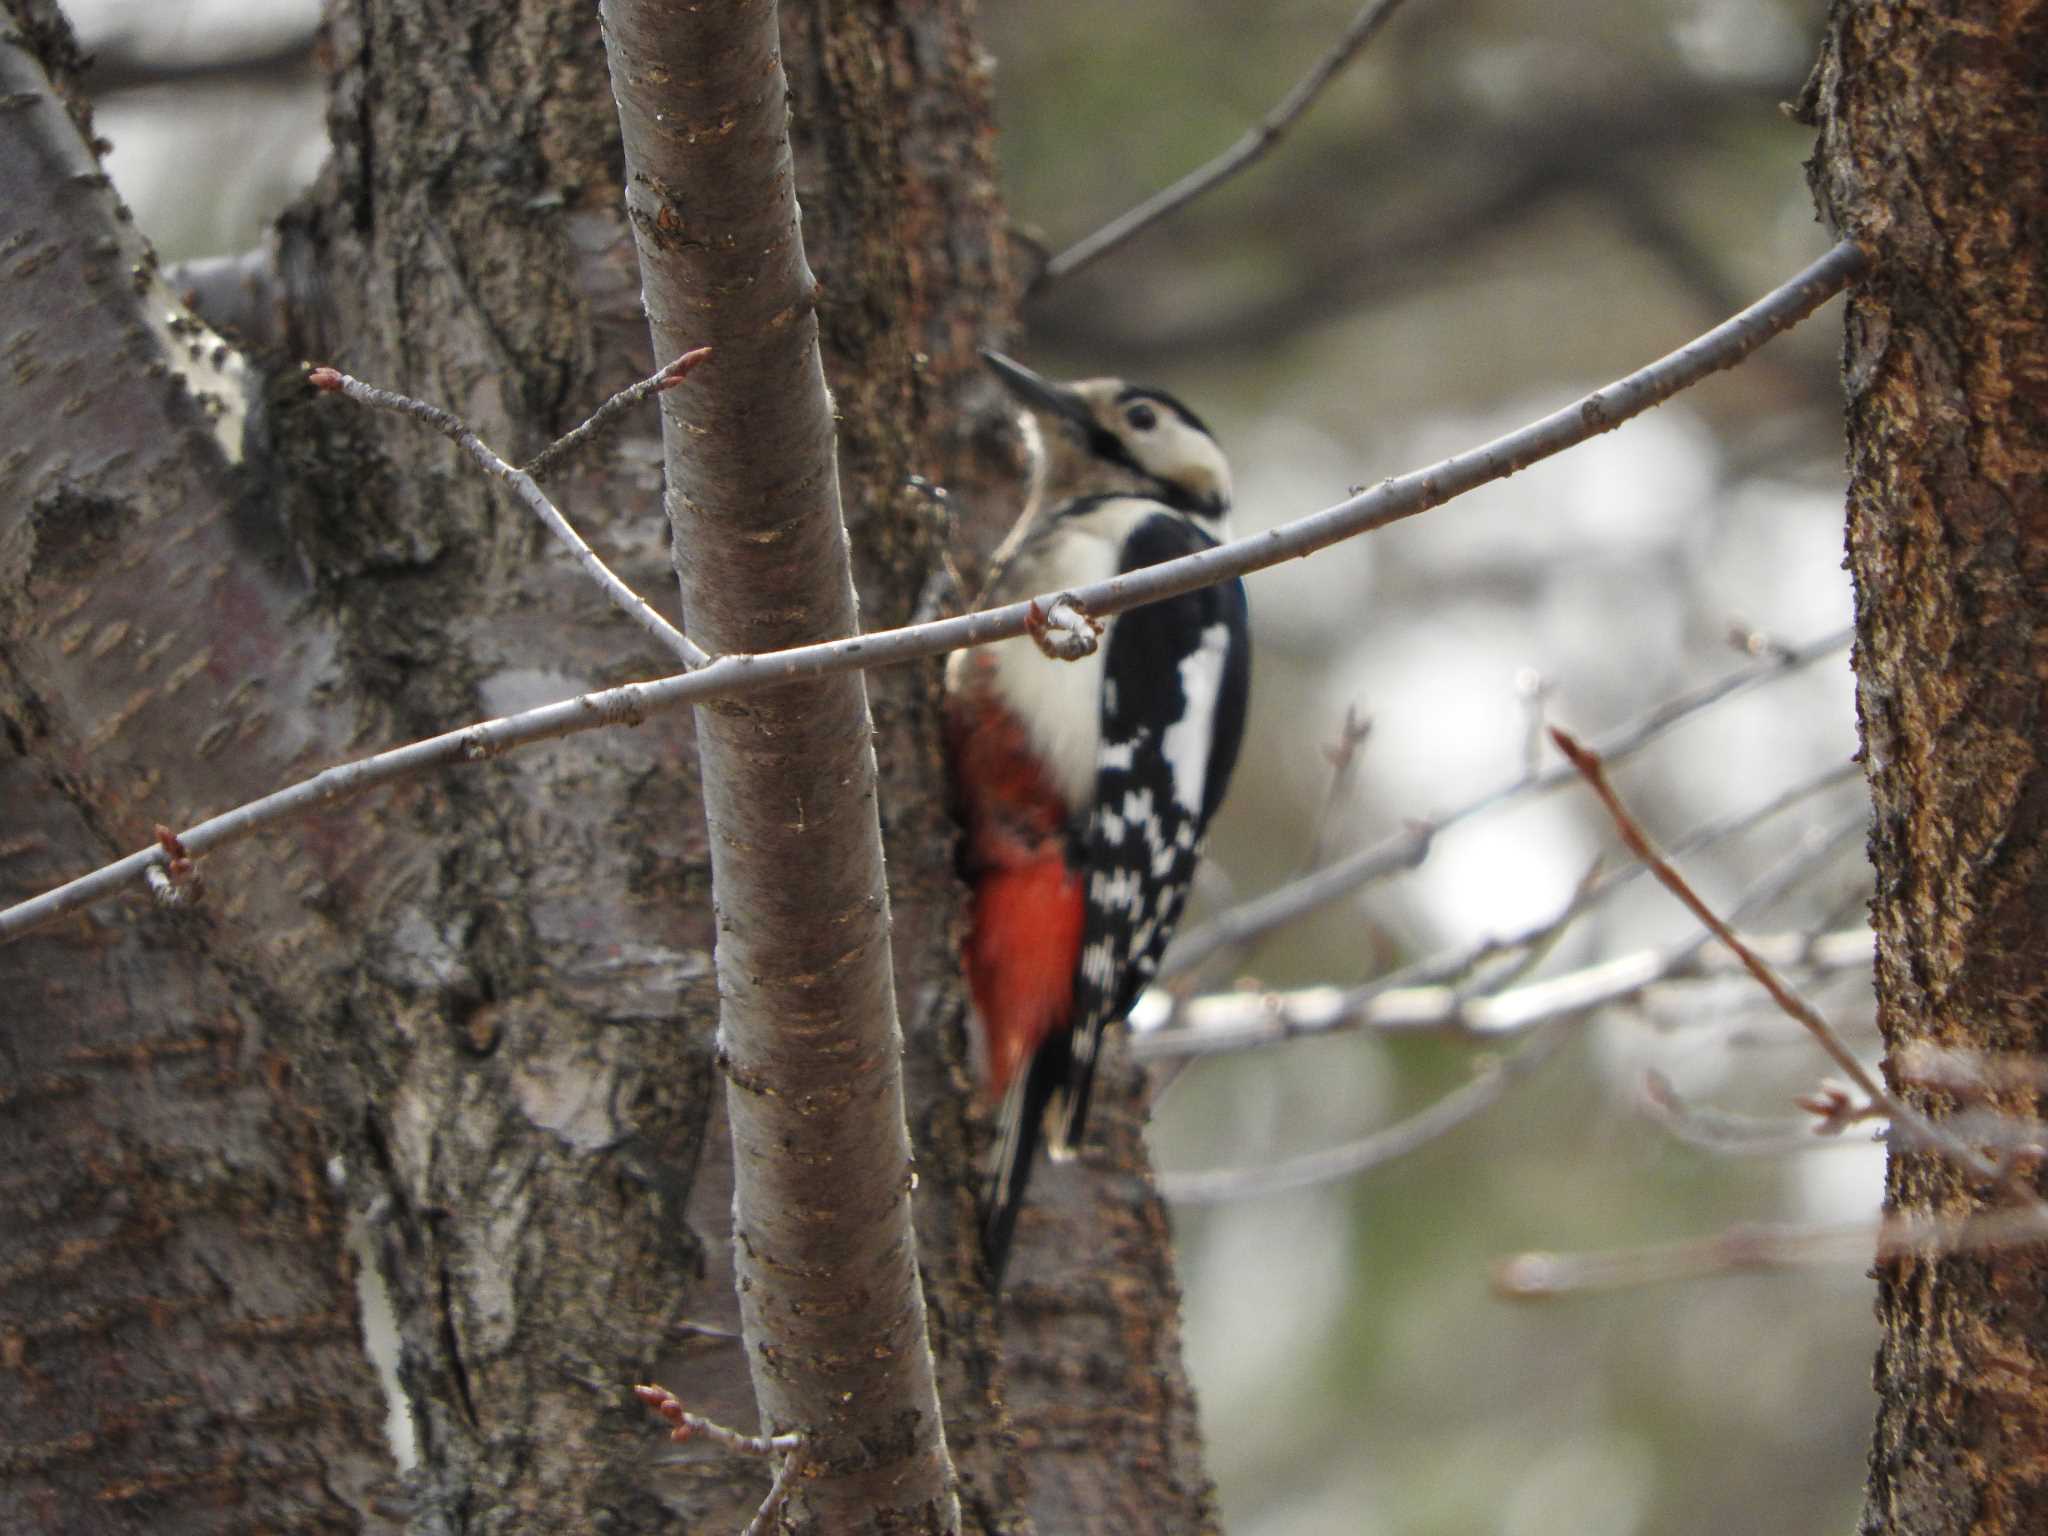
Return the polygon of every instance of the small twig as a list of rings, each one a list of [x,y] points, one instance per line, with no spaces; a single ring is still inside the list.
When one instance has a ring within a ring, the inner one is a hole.
[[[1744,891],[1722,920],[1732,928],[1763,911],[1807,879],[1845,847],[1861,842],[1868,833],[1868,809],[1860,806],[1830,827],[1809,827],[1796,845]],[[1702,927],[1693,937],[1679,942],[1675,954],[1688,955],[1714,942],[1712,931]]]
[[[935,526],[938,563],[924,585],[913,613],[913,623],[966,612],[969,606],[969,589],[952,551],[957,531],[957,521],[947,489],[924,476],[912,474],[904,479],[905,488],[921,499]]]
[[[1904,1044],[1895,1054],[1892,1068],[1901,1082],[1918,1082],[1961,1097],[1984,1097],[2004,1093],[2048,1093],[2048,1064],[2030,1054],[1980,1052],[1916,1041]]]
[[[1824,1079],[1815,1089],[1794,1097],[1793,1103],[1812,1117],[1811,1133],[1820,1137],[1837,1137],[1852,1125],[1885,1117],[1883,1107],[1869,1100],[1859,1101],[1841,1084],[1831,1079]]]
[[[1681,956],[1668,949],[1643,949],[1486,996],[1472,997],[1460,986],[1442,984],[1389,988],[1372,985],[1352,990],[1323,985],[1286,992],[1229,992],[1193,998],[1182,1004],[1175,1024],[1134,1033],[1131,1052],[1139,1060],[1224,1054],[1279,1044],[1299,1036],[1358,1029],[1386,1034],[1434,1033],[1495,1043],[1564,1016],[1626,1001],[1664,984],[1740,973],[1739,963],[1714,951]],[[1867,929],[1819,936],[1795,933],[1758,938],[1750,947],[1821,975],[1870,965],[1872,939]]]
[[[1348,796],[1354,782],[1362,748],[1371,730],[1371,720],[1359,714],[1354,704],[1347,704],[1338,738],[1321,749],[1331,768],[1331,777],[1295,880],[1309,878],[1329,861],[1331,831],[1336,823],[1338,809]],[[1159,985],[1176,1006],[1205,989],[1219,972],[1248,964],[1260,934],[1251,934],[1238,944],[1222,946],[1209,953],[1198,967],[1169,963]],[[1156,1112],[1165,1091],[1188,1063],[1183,1060],[1167,1064],[1154,1075],[1152,1108]],[[1179,1022],[1170,1015],[1168,1023]]]
[[[1543,767],[1541,747],[1549,703],[1555,691],[1555,682],[1532,668],[1522,668],[1516,676],[1516,691],[1523,713],[1523,777],[1534,778]]]
[[[1336,42],[1282,100],[1228,150],[1049,260],[1032,283],[1034,291],[1075,273],[1258,160],[1271,149],[1398,8],[1401,0],[1369,0]]]
[[[1158,1177],[1159,1191],[1169,1202],[1186,1205],[1214,1204],[1271,1195],[1351,1177],[1404,1157],[1440,1138],[1496,1104],[1511,1086],[1551,1056],[1566,1034],[1560,1025],[1508,1058],[1483,1062],[1471,1080],[1410,1117],[1348,1143],[1264,1165],[1193,1172],[1163,1171]]]
[[[1906,1113],[1816,1009],[1786,986],[1769,966],[1747,947],[1649,842],[1648,837],[1608,781],[1601,758],[1561,729],[1552,728],[1549,735],[1576,772],[1587,782],[1608,812],[1625,847],[1739,960],[1784,1013],[1802,1025],[1836,1064],[1873,1100],[1885,1104],[1892,1113]]]
[[[1828,1141],[1817,1138],[1812,1120],[1781,1118],[1766,1119],[1695,1105],[1682,1098],[1664,1075],[1653,1070],[1645,1073],[1639,1103],[1642,1110],[1658,1127],[1683,1145],[1720,1156],[1743,1157],[1777,1157],[1803,1152],[1830,1149]]]
[[[1524,428],[1433,466],[1390,480],[1324,510],[1249,537],[1089,585],[1070,595],[1090,616],[1107,617],[1281,563],[1429,510],[1467,491],[1605,432],[1718,370],[1732,366],[1839,292],[1867,263],[1859,249],[1845,241],[1753,306],[1670,355]],[[477,723],[336,768],[214,818],[180,834],[196,857],[292,816],[451,762],[474,761],[538,741],[642,719],[648,714],[787,682],[915,661],[1026,633],[1029,605],[1022,601],[982,612],[757,655],[721,657],[691,672],[584,695],[498,720]],[[1,943],[129,887],[164,856],[153,846],[0,912]],[[1411,863],[1426,853],[1430,828],[1417,831]],[[1304,910],[1329,897],[1305,898]]]
[[[1576,920],[1589,908],[1600,885],[1602,863],[1598,857],[1591,860],[1564,905],[1546,922],[1506,943],[1486,941],[1475,950],[1470,967],[1462,973],[1465,978],[1456,988],[1461,997],[1470,998],[1497,995],[1521,982],[1549,957]],[[1505,965],[1488,968],[1483,976],[1480,969],[1502,954],[1510,957]]]
[[[1880,1228],[1870,1223],[1814,1227],[1779,1226],[1744,1223],[1710,1237],[1604,1252],[1566,1253],[1529,1251],[1496,1261],[1492,1269],[1492,1288],[1504,1299],[1526,1301],[1616,1290],[1727,1273],[1756,1272],[1831,1263],[1868,1262],[1880,1242]]]
[[[777,1517],[791,1490],[794,1478],[804,1461],[804,1450],[799,1446],[787,1452],[780,1463],[770,1488],[755,1516],[746,1529],[742,1536],[767,1536],[773,1529]]]
[[[1179,937],[1161,969],[1164,980],[1202,964],[1220,950],[1237,947],[1369,884],[1418,867],[1428,855],[1436,835],[1455,826],[1576,780],[1577,774],[1567,763],[1507,781],[1452,810],[1425,821],[1411,823],[1396,835],[1225,912]],[[1804,668],[1845,649],[1853,635],[1847,628],[1725,675],[1658,705],[1602,738],[1598,750],[1608,760],[1620,760],[1650,746],[1684,721],[1729,697]],[[1740,828],[1749,817],[1767,815],[1826,784],[1850,778],[1859,770],[1851,763],[1829,770],[1819,779],[1794,787],[1766,806],[1742,815],[1718,830],[1702,829],[1697,838],[1710,841]],[[1641,873],[1637,863],[1610,875],[1589,894],[1588,902],[1602,900],[1614,886]]]
[[[1717,1275],[1789,1269],[1824,1264],[1869,1264],[1931,1250],[1944,1254],[1980,1252],[2039,1242],[2048,1237],[2048,1210],[2037,1208],[1976,1214],[1960,1219],[1931,1219],[1891,1215],[1878,1222],[1815,1226],[1740,1223],[1712,1236],[1636,1248],[1584,1253],[1526,1252],[1499,1260],[1493,1267],[1493,1289],[1511,1300],[1544,1300]]]
[[[774,1456],[781,1458],[770,1489],[743,1536],[766,1536],[790,1492],[793,1479],[804,1461],[807,1442],[805,1435],[795,1432],[772,1435],[745,1435],[685,1410],[672,1392],[658,1385],[634,1385],[635,1397],[671,1425],[670,1440],[679,1443],[701,1436],[736,1454],[764,1458]]]
[[[1483,963],[1499,954],[1524,955],[1548,951],[1576,917],[1604,902],[1647,870],[1640,861],[1632,859],[1618,869],[1603,873],[1598,860],[1567,905],[1545,922],[1507,939],[1491,939],[1465,952],[1422,960],[1376,981],[1374,986],[1396,986],[1453,981],[1474,974]],[[1767,801],[1694,828],[1673,843],[1673,854],[1691,853],[1748,830],[1787,809],[1861,773],[1856,763],[1844,763],[1785,789]],[[1780,868],[1746,893],[1737,911],[1750,912],[1764,899],[1774,899],[1792,873]],[[1697,939],[1686,941],[1670,952],[1674,965],[1690,956],[1712,937],[1702,929]],[[1510,984],[1529,968],[1521,961],[1508,966],[1503,983],[1490,976],[1483,990],[1498,990],[1501,984]],[[1851,926],[1847,918],[1808,931],[1823,935]]]
[[[1820,1012],[1791,988],[1706,905],[1680,873],[1656,852],[1642,829],[1607,780],[1600,758],[1560,730],[1552,729],[1552,739],[1606,807],[1625,846],[1648,865],[1653,875],[1734,955],[1783,1013],[1804,1027],[1853,1084],[1887,1115],[1894,1129],[1916,1145],[1941,1153],[1973,1176],[1998,1187],[2047,1221],[2048,1210],[2030,1184],[2012,1168],[1999,1166],[1902,1102],[1865,1066]]]
[[[603,404],[582,423],[562,436],[522,466],[525,473],[537,481],[546,478],[563,458],[583,448],[608,429],[625,413],[649,397],[679,385],[697,367],[712,356],[712,347],[701,346],[684,353],[649,377],[618,392]]]
[[[800,1448],[804,1443],[804,1435],[795,1432],[773,1435],[747,1435],[724,1427],[684,1409],[679,1399],[667,1388],[654,1384],[638,1384],[632,1389],[638,1400],[673,1426],[670,1439],[679,1444],[699,1435],[736,1454],[763,1457],[781,1455]]]
[[[308,382],[323,392],[338,392],[357,402],[410,415],[430,425],[461,447],[486,473],[504,482],[569,550],[612,602],[692,669],[704,666],[711,658],[621,581],[571,526],[530,474],[505,462],[452,412],[399,393],[372,386],[330,367],[315,367],[308,372]]]
[[[1331,767],[1331,775],[1300,871],[1305,876],[1328,862],[1330,832],[1340,807],[1349,796],[1356,778],[1362,749],[1371,732],[1372,719],[1359,713],[1355,704],[1347,704],[1337,739],[1322,750]]]

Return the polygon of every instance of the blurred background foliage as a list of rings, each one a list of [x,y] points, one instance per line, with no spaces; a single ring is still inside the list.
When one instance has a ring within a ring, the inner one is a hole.
[[[1865,1133],[1830,1141],[1798,1133],[1789,1100],[1824,1075],[1819,1053],[1741,985],[1679,986],[1566,1025],[1564,1044],[1483,1118],[1347,1184],[1176,1212],[1194,1369],[1228,1528],[1239,1535],[1366,1532],[1605,1536],[1849,1529],[1858,1507],[1871,1417],[1869,1285],[1854,1262],[1514,1303],[1490,1286],[1493,1263],[1522,1250],[1624,1249],[1716,1234],[1739,1222],[1838,1223],[1875,1212],[1883,1160]],[[1131,373],[1181,392],[1223,435],[1238,473],[1241,532],[1302,514],[1508,429],[1663,353],[1770,288],[1825,248],[1801,171],[1812,140],[1778,109],[1804,82],[1823,6],[1770,0],[1411,0],[1291,134],[1241,178],[1026,304],[1023,348],[1047,371]],[[1522,773],[1532,710],[1592,737],[1743,661],[1730,644],[1804,643],[1845,625],[1837,310],[1743,366],[1586,448],[1338,551],[1250,578],[1259,649],[1252,746],[1212,843],[1211,909],[1288,879],[1316,840],[1347,706],[1373,725],[1325,839],[1346,852],[1458,807]],[[1055,251],[1225,148],[1280,99],[1352,18],[1344,0],[1150,0],[1118,7],[988,6],[1012,216],[1033,242]],[[1237,979],[1278,987],[1359,980],[1542,925],[1614,840],[1589,794],[1568,788],[1462,823],[1439,837],[1422,869],[1377,885],[1237,957]],[[1197,1064],[1159,1102],[1154,1146],[1165,1169],[1255,1166],[1384,1127],[1466,1080],[1478,1048],[1455,1039],[1351,1035]],[[1855,751],[1848,652],[1700,714],[1616,776],[1663,839],[1754,806]],[[1747,922],[1770,932],[1861,926],[1868,883],[1855,778],[1684,862],[1723,910],[1790,857],[1805,876]],[[1545,962],[1552,973],[1691,934],[1685,913],[1644,880],[1568,929]],[[1645,1073],[1656,1069],[1688,1099],[1769,1118],[1799,1151],[1762,1158],[1683,1145],[1643,1111]],[[1856,974],[1820,995],[1871,1049],[1867,978]]]
[[[1542,1301],[1503,1300],[1490,1281],[1496,1260],[1526,1250],[1622,1250],[1721,1233],[1735,1223],[1834,1224],[1876,1212],[1882,1157],[1867,1135],[1774,1137],[1770,1157],[1693,1147],[1645,1112],[1646,1073],[1660,1072],[1686,1100],[1797,1127],[1790,1100],[1824,1076],[1821,1055],[1747,987],[1683,982],[1556,1027],[1556,1049],[1483,1116],[1364,1176],[1322,1188],[1176,1211],[1192,1358],[1228,1528],[1239,1536],[1371,1532],[1603,1536],[1848,1529],[1858,1507],[1871,1414],[1869,1286],[1856,1262],[1631,1285]],[[1052,374],[1119,373],[1172,389],[1204,414],[1234,456],[1242,532],[1299,515],[1505,430],[1684,342],[1825,250],[1801,174],[1811,137],[1779,112],[1806,76],[1821,0],[1411,0],[1298,126],[1249,172],[1077,275],[1032,291],[1013,350]],[[1539,716],[1595,738],[1687,688],[1847,624],[1834,309],[1747,364],[1585,448],[1372,538],[1250,579],[1259,653],[1252,736],[1200,896],[1210,914],[1298,875],[1316,844],[1345,853],[1457,808],[1523,774]],[[1278,101],[1352,18],[1348,0],[1130,0],[1120,5],[987,3],[981,20],[997,72],[1004,166],[1024,270],[1226,147]],[[324,153],[310,0],[67,0],[102,65],[95,83],[116,179],[168,259],[247,247]],[[1589,794],[1570,788],[1517,798],[1442,832],[1427,859],[1234,956],[1215,985],[1355,983],[1544,924],[1615,840]],[[1172,1079],[1155,1115],[1162,1168],[1249,1167],[1370,1133],[1468,1080],[1484,1048],[1454,1033],[1347,1034],[1201,1062]],[[1849,760],[1856,743],[1847,649],[1696,715],[1616,774],[1641,816],[1666,842]],[[1855,776],[1683,861],[1723,910],[1788,863],[1798,877],[1745,918],[1756,932],[1860,927],[1867,884]],[[1535,975],[1690,936],[1687,917],[1649,881],[1634,881],[1557,936]],[[1866,976],[1852,972],[1819,996],[1872,1051]],[[1354,772],[1336,796],[1328,752],[1351,709],[1372,721]]]

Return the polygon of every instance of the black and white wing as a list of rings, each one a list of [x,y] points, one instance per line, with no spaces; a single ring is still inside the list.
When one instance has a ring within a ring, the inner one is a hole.
[[[1082,948],[1075,984],[1072,1031],[1061,1061],[1048,1061],[1047,1136],[1054,1157],[1070,1156],[1082,1135],[1099,1047],[1107,1027],[1125,1017],[1153,975],[1177,924],[1195,871],[1201,837],[1223,796],[1237,759],[1245,723],[1250,663],[1246,602],[1242,584],[1236,580],[1124,613],[1112,624],[1106,647],[1095,797],[1084,835],[1085,915]],[[1215,542],[1183,518],[1162,512],[1139,523],[1125,540],[1120,569],[1128,571],[1209,548]]]

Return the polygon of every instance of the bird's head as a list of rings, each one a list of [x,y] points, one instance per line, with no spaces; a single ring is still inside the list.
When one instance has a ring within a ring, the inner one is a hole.
[[[1200,418],[1166,391],[1105,378],[1062,384],[1050,380],[994,351],[983,351],[984,361],[1015,399],[1030,410],[1041,430],[1033,500],[1036,506],[1057,506],[1081,496],[1140,495],[1166,503],[1219,537],[1233,496],[1230,471],[1223,453]]]

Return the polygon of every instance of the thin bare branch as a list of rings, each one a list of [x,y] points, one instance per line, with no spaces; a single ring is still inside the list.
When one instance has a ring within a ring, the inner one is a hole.
[[[1415,962],[1366,984],[1361,995],[1406,986],[1458,981],[1466,994],[1497,992],[1526,974],[1531,961],[1540,959],[1580,915],[1607,900],[1648,870],[1640,860],[1633,859],[1617,869],[1604,869],[1597,860],[1564,906],[1549,918],[1524,932]],[[1860,770],[1854,762],[1845,762],[1786,788],[1765,802],[1696,827],[1674,842],[1673,853],[1686,855],[1747,831],[1814,796],[1858,776]],[[1816,841],[1803,837],[1797,849],[1744,893],[1730,920],[1737,921],[1783,893],[1862,823],[1861,815],[1853,826],[1845,823]],[[1667,952],[1674,966],[1711,941],[1711,934],[1701,928],[1696,935]],[[1481,967],[1501,956],[1513,957],[1505,969],[1491,971],[1478,980]],[[1849,925],[1846,920],[1816,925],[1816,933]]]
[[[710,656],[680,632],[620,580],[576,532],[530,474],[505,462],[452,412],[399,393],[372,386],[330,367],[315,367],[308,373],[308,382],[324,392],[340,392],[354,401],[416,417],[455,442],[488,474],[504,482],[574,556],[611,601],[690,668],[702,667]],[[665,384],[656,384],[667,372],[708,354],[708,349],[697,349],[636,389],[666,388],[682,379],[680,374]]]
[[[1597,857],[1590,861],[1564,905],[1547,921],[1505,943],[1489,940],[1476,947],[1471,964],[1449,974],[1456,979],[1460,994],[1467,997],[1494,996],[1524,981],[1547,959],[1580,916],[1593,905],[1601,886],[1602,863]],[[1504,957],[1506,964],[1496,965],[1490,963]]]
[[[1438,464],[1386,482],[1323,511],[1198,554],[1151,566],[1066,594],[1080,611],[1099,617],[1155,602],[1310,553],[1420,513],[1607,430],[1722,368],[1732,366],[1839,292],[1865,265],[1858,249],[1846,241],[1749,309],[1667,357],[1522,429]],[[603,726],[637,722],[650,713],[732,696],[775,684],[909,662],[1026,633],[1031,601],[973,614],[756,655],[728,655],[680,675],[599,691],[516,715],[478,723],[340,767],[210,820],[181,834],[196,857],[282,819],[444,764],[488,758],[511,748]],[[143,879],[143,870],[164,856],[152,847],[0,913],[1,943]],[[1050,606],[1061,594],[1047,592],[1034,601]]]
[[[744,1435],[686,1410],[671,1391],[658,1385],[635,1385],[634,1396],[672,1426],[670,1439],[679,1443],[701,1436],[736,1454],[758,1457],[781,1457],[771,1487],[742,1536],[767,1536],[790,1492],[793,1479],[806,1458],[809,1442],[803,1434],[795,1432],[772,1435]]]
[[[1862,807],[1829,827],[1810,827],[1793,848],[1749,885],[1722,921],[1731,928],[1762,911],[1809,878],[1844,847],[1862,841],[1868,830],[1868,810]],[[1698,933],[1675,946],[1674,957],[1688,956],[1710,945],[1717,935],[1703,927]]]
[[[1656,852],[1647,836],[1607,780],[1600,758],[1560,730],[1552,729],[1553,740],[1605,806],[1625,846],[1649,866],[1654,876],[1734,955],[1783,1013],[1801,1025],[1870,1101],[1882,1107],[1894,1130],[1916,1145],[1941,1153],[1973,1176],[1998,1187],[2047,1222],[2048,1209],[2025,1177],[1984,1157],[1944,1128],[1906,1106],[1863,1064],[1823,1015],[1788,985],[1756,951],[1742,942],[1698,895],[1680,873]]]
[[[1313,828],[1300,871],[1305,876],[1329,861],[1330,831],[1339,810],[1352,793],[1363,748],[1371,732],[1371,718],[1360,714],[1354,704],[1347,704],[1338,738],[1323,749],[1331,768],[1330,780]]]
[[[1361,753],[1371,729],[1370,718],[1360,715],[1354,705],[1348,704],[1337,738],[1322,749],[1331,766],[1331,777],[1295,879],[1307,879],[1329,862],[1332,835],[1339,809],[1352,792]],[[1229,969],[1244,966],[1262,935],[1254,934],[1240,944],[1223,946],[1211,951],[1200,967],[1173,966],[1161,979],[1161,988],[1177,1004],[1209,986],[1212,977]],[[1154,1075],[1152,1086],[1154,1111],[1179,1068],[1171,1066]],[[1204,874],[1221,873],[1209,865]]]
[[[1637,1104],[1647,1118],[1681,1144],[1720,1156],[1747,1157],[1774,1157],[1829,1148],[1838,1144],[1815,1134],[1817,1127],[1811,1118],[1757,1117],[1694,1104],[1684,1099],[1660,1072],[1646,1072]]]
[[[1218,915],[1180,938],[1166,957],[1161,976],[1168,979],[1202,964],[1217,951],[1247,943],[1374,882],[1416,868],[1426,859],[1436,836],[1451,827],[1574,781],[1577,773],[1567,763],[1545,771],[1522,774],[1441,815],[1408,824],[1400,833]],[[1617,762],[1647,747],[1684,721],[1728,697],[1802,669],[1846,649],[1853,632],[1844,628],[1801,646],[1773,648],[1756,661],[1656,706],[1602,738],[1598,749],[1604,758]],[[1597,888],[1592,899],[1604,897],[1615,882],[1632,878],[1640,867],[1631,867]],[[1786,794],[1803,797],[1811,787],[1797,787]],[[1854,769],[1833,770],[1846,778]]]
[[[1513,1085],[1550,1057],[1566,1033],[1560,1025],[1509,1057],[1484,1062],[1472,1080],[1412,1116],[1352,1142],[1266,1165],[1195,1172],[1164,1172],[1157,1178],[1161,1194],[1175,1204],[1212,1204],[1266,1196],[1350,1177],[1403,1157],[1440,1138],[1495,1105]]]
[[[1309,108],[1328,85],[1351,63],[1399,6],[1402,0],[1368,0],[1335,44],[1323,54],[1287,95],[1228,150],[1049,260],[1032,283],[1035,290],[1080,271],[1147,228],[1175,212],[1263,157]]]
[[[565,458],[587,447],[639,403],[684,381],[695,368],[712,357],[712,348],[703,345],[689,350],[647,378],[616,393],[578,426],[570,430],[524,465],[523,471],[537,481],[546,478]]]
[[[2028,1053],[1989,1053],[1933,1045],[1922,1040],[1905,1043],[1894,1055],[1893,1070],[1900,1081],[1921,1083],[1961,1097],[1983,1097],[1999,1094],[2048,1092],[2048,1063]]]
[[[1743,1223],[1711,1236],[1646,1247],[1583,1253],[1525,1252],[1498,1261],[1493,1268],[1493,1289],[1508,1300],[1541,1300],[1727,1274],[1782,1270],[1832,1264],[1865,1266],[1897,1257],[1985,1252],[2048,1240],[2048,1209],[2034,1208],[1975,1214],[1962,1219],[1934,1220],[1894,1215],[1875,1222],[1811,1226]]]
[[[725,1427],[685,1409],[672,1391],[657,1384],[643,1384],[634,1386],[633,1392],[640,1401],[672,1426],[670,1438],[678,1444],[701,1436],[736,1454],[760,1457],[783,1455],[801,1448],[805,1442],[802,1433],[792,1432],[773,1435],[748,1435]]]
[[[775,1528],[778,1516],[790,1493],[795,1475],[804,1461],[804,1450],[799,1447],[789,1451],[782,1459],[770,1488],[754,1518],[747,1527],[742,1536],[768,1536]]]
[[[1190,999],[1180,1006],[1174,1026],[1135,1034],[1132,1053],[1140,1060],[1223,1054],[1277,1044],[1298,1036],[1356,1029],[1390,1034],[1439,1033],[1496,1042],[1564,1017],[1628,1000],[1660,984],[1740,974],[1740,963],[1711,949],[1685,955],[1658,948],[1638,950],[1487,996],[1474,996],[1463,986],[1441,984],[1390,988],[1313,987],[1284,992],[1227,992]],[[1756,938],[1749,947],[1816,977],[1870,964],[1871,934],[1861,929],[1821,935],[1791,933]]]
[[[1523,772],[1525,778],[1533,778],[1541,771],[1543,733],[1546,726],[1549,704],[1556,690],[1555,681],[1532,668],[1525,667],[1518,672],[1516,679],[1516,693],[1523,712]]]

